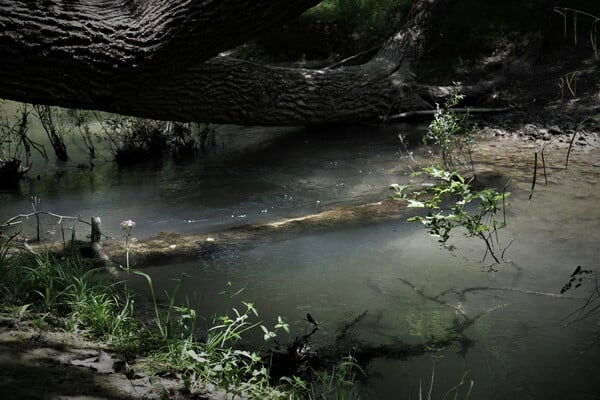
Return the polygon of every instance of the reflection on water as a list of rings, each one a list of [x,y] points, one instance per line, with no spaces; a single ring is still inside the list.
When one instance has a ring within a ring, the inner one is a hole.
[[[357,337],[371,343],[390,343],[397,339],[414,344],[444,333],[456,317],[456,310],[423,298],[405,280],[432,297],[445,293],[442,298],[472,317],[484,313],[466,332],[471,346],[456,345],[406,360],[377,359],[368,366],[364,389],[366,399],[418,398],[419,382],[427,389],[435,366],[433,398],[439,399],[464,376],[474,382],[473,399],[600,399],[598,317],[565,327],[558,322],[582,303],[578,300],[536,296],[522,291],[557,293],[577,264],[590,269],[597,268],[600,251],[600,210],[596,205],[596,185],[600,170],[574,165],[567,171],[552,171],[552,184],[538,187],[533,202],[528,203],[529,175],[513,176],[511,187],[510,235],[515,239],[506,256],[515,263],[502,266],[494,273],[478,261],[482,255],[480,243],[459,239],[454,254],[441,249],[418,225],[404,222],[382,223],[324,233],[306,232],[286,241],[261,241],[260,247],[244,248],[192,263],[147,269],[161,293],[172,290],[175,284],[171,279],[187,274],[185,295],[204,316],[224,312],[225,308],[243,300],[254,302],[268,326],[280,315],[290,322],[293,334],[302,334],[309,328],[304,320],[307,311],[322,324],[314,340],[315,347],[332,341],[336,331],[347,321],[367,310],[367,316],[358,326]],[[41,195],[45,208],[66,214],[101,215],[109,228],[118,231],[118,221],[130,218],[136,220],[136,235],[144,236],[162,230],[203,232],[231,226],[317,212],[334,204],[370,202],[385,198],[390,182],[406,182],[406,160],[399,157],[398,127],[378,130],[363,128],[338,133],[331,139],[323,139],[320,132],[297,131],[271,132],[251,141],[235,142],[239,136],[231,135],[231,143],[220,154],[180,165],[168,162],[123,170],[106,163],[92,171],[67,170],[61,177],[46,173],[22,186],[20,193],[0,193],[2,215],[8,216],[27,207],[28,195]],[[219,294],[228,282],[245,290],[237,299],[229,301]],[[462,296],[451,291],[477,287],[512,289],[471,291]],[[590,286],[569,294],[584,297]]]

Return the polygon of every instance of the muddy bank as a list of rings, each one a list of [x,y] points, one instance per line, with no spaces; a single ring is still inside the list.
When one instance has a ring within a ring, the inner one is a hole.
[[[122,355],[110,350],[111,346],[103,342],[87,340],[81,333],[65,331],[53,326],[40,326],[41,315],[26,313],[20,317],[1,309],[0,314],[0,399],[29,400],[65,399],[74,400],[100,400],[167,399],[179,400],[192,399],[218,400],[231,398],[227,393],[209,382],[197,382],[192,395],[186,389],[181,378],[178,374],[160,372],[149,358]]]
[[[103,349],[107,348],[105,344],[87,341],[79,334],[52,330],[47,327],[40,329],[25,321],[20,321],[8,314],[0,313],[0,398],[31,400],[66,398],[75,400],[94,399],[117,399],[121,400],[137,398],[159,399],[164,391],[149,383],[150,376],[147,366],[129,360],[130,365],[121,357]],[[174,393],[180,389],[175,383],[156,377],[151,377],[164,385],[166,391]],[[138,371],[128,376],[125,370],[125,364],[129,371]]]

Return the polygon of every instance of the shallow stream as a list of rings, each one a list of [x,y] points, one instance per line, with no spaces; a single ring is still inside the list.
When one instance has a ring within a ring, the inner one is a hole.
[[[336,330],[365,310],[368,314],[357,327],[355,336],[375,344],[400,340],[415,344],[433,335],[443,335],[455,317],[455,310],[420,296],[406,281],[432,297],[450,289],[476,288],[461,297],[449,292],[442,298],[471,317],[484,313],[465,333],[472,342],[470,346],[453,345],[421,356],[399,360],[381,358],[369,363],[362,388],[365,399],[418,399],[420,383],[425,397],[433,374],[433,399],[439,399],[464,377],[474,383],[471,399],[600,399],[600,361],[599,315],[564,327],[560,321],[582,304],[582,300],[546,296],[558,293],[577,265],[596,270],[600,253],[600,209],[597,202],[599,175],[598,151],[574,161],[569,169],[548,169],[549,185],[538,182],[533,199],[528,202],[532,170],[523,158],[503,156],[508,151],[488,149],[487,163],[479,162],[477,169],[496,172],[499,185],[510,179],[511,203],[506,241],[515,240],[504,256],[512,262],[489,269],[489,262],[480,262],[484,248],[479,242],[460,238],[452,242],[459,248],[452,252],[442,249],[416,222],[387,222],[321,232],[304,232],[291,239],[272,241],[265,237],[259,245],[184,264],[147,268],[161,292],[173,290],[173,279],[185,274],[186,295],[201,315],[212,315],[244,300],[254,302],[264,323],[272,326],[278,315],[290,323],[293,337],[311,329],[304,319],[309,312],[322,326],[311,342],[317,348],[334,340]],[[134,234],[141,238],[164,230],[197,233],[315,213],[340,204],[361,204],[385,199],[389,183],[407,183],[411,164],[397,134],[419,135],[420,127],[397,126],[386,128],[356,128],[336,131],[226,128],[222,133],[222,145],[211,153],[184,163],[165,162],[121,169],[110,163],[100,163],[91,171],[68,164],[56,175],[53,167],[38,167],[18,191],[0,191],[0,216],[4,219],[29,209],[29,196],[40,196],[43,209],[66,215],[101,216],[106,233],[119,238],[121,220],[132,219],[137,223]],[[571,297],[587,297],[594,285],[587,281],[581,288],[566,293]],[[217,293],[226,289],[229,281],[233,290],[246,289],[232,301]],[[60,231],[49,219],[44,226],[45,235],[60,238]],[[429,156],[425,148],[413,147],[415,159],[425,165]]]

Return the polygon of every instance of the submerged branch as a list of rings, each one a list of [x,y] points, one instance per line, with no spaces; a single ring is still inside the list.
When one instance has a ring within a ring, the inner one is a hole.
[[[553,298],[562,299],[573,299],[582,300],[578,297],[569,296],[565,296],[561,294],[557,294],[548,292],[543,292],[531,290],[515,288],[505,287],[491,287],[482,286],[478,287],[472,287],[454,291],[461,299],[465,299],[465,294],[470,292],[485,291],[506,291],[530,295]]]
[[[399,278],[400,281],[406,285],[412,288],[419,296],[423,298],[450,308],[456,311],[461,314],[464,318],[469,319],[467,315],[463,310],[458,307],[438,299],[439,296],[435,296],[435,297],[427,295],[420,289],[418,288],[408,280],[403,278]]]

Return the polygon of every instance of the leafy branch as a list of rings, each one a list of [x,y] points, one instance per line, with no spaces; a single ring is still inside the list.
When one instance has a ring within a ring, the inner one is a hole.
[[[489,255],[494,259],[495,263],[500,263],[506,249],[509,245],[502,247],[498,235],[498,230],[506,227],[506,200],[510,193],[506,192],[506,187],[501,193],[489,187],[475,192],[471,187],[471,180],[467,180],[456,172],[449,172],[441,168],[433,166],[424,168],[422,172],[418,172],[412,175],[419,175],[425,172],[436,180],[435,184],[422,190],[408,193],[412,185],[391,185],[390,188],[393,192],[392,199],[406,201],[409,208],[422,208],[427,210],[427,215],[411,217],[410,221],[419,221],[427,228],[430,235],[437,237],[439,242],[449,250],[453,250],[455,246],[447,245],[451,232],[457,228],[464,228],[466,237],[476,237],[482,240],[486,246],[486,250],[483,260]],[[476,203],[478,207],[474,209],[469,205]],[[501,216],[497,217],[500,212]]]

